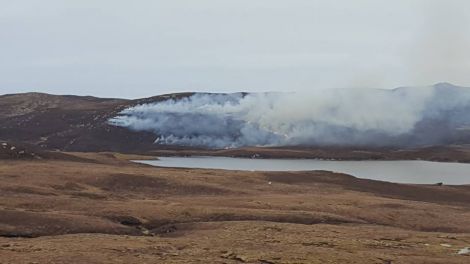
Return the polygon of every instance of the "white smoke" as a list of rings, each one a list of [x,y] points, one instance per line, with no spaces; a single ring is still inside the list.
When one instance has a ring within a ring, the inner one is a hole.
[[[319,90],[308,93],[216,94],[198,94],[178,100],[169,100],[157,103],[138,105],[123,111],[116,117],[110,120],[111,124],[139,131],[150,131],[159,136],[155,143],[169,145],[198,146],[216,148],[251,146],[321,145],[393,145],[403,141],[409,144],[410,138],[420,136],[425,144],[427,135],[417,135],[417,125],[427,120],[449,119],[442,114],[457,107],[470,107],[470,95],[467,89],[441,84],[432,87],[400,88],[393,90],[363,89]],[[467,118],[458,122],[467,122]],[[463,94],[459,89],[466,90]]]

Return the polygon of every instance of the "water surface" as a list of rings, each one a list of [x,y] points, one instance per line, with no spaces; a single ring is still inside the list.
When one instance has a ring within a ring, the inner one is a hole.
[[[161,167],[195,168],[212,169],[236,170],[255,171],[295,171],[324,170],[345,173],[361,178],[401,183],[434,184],[440,182],[453,185],[470,184],[470,164],[421,161],[338,161],[303,159],[253,159],[221,157],[161,157],[159,160],[139,161],[138,162]]]

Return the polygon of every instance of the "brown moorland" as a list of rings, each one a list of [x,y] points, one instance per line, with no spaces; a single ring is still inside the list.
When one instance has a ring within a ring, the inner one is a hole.
[[[59,153],[50,158],[46,152],[37,154],[40,158],[11,158],[0,160],[0,263],[469,263],[470,256],[456,254],[461,249],[470,246],[470,186],[406,185],[359,179],[347,175],[323,171],[301,172],[250,172],[215,170],[156,168],[127,161],[142,157],[111,153]]]

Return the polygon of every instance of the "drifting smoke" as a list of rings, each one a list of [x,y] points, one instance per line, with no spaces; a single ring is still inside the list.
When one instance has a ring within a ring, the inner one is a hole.
[[[454,131],[465,131],[470,122],[470,116],[466,114],[470,109],[470,90],[446,84],[439,84],[431,87],[409,88],[400,88],[392,90],[361,89],[339,90],[326,90],[307,93],[217,94],[196,94],[186,98],[136,106],[123,111],[109,122],[114,125],[128,128],[137,131],[151,131],[157,135],[157,144],[222,148],[248,146],[341,145],[368,145],[381,146],[437,144],[443,143],[456,136]]]

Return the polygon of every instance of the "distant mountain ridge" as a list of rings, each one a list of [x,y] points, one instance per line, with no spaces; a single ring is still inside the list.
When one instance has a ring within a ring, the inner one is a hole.
[[[144,104],[153,104],[171,99],[177,101],[191,96],[196,93],[185,93],[161,95],[153,97],[133,100],[98,98],[89,96],[53,95],[38,93],[0,95],[0,140],[7,142],[23,142],[47,149],[55,149],[69,151],[100,151],[141,152],[163,148],[178,148],[178,146],[165,146],[154,144],[159,135],[152,131],[137,131],[109,124],[110,119],[118,116],[120,112],[128,108]],[[402,140],[413,146],[437,145],[470,144],[470,105],[466,103],[470,95],[470,88],[460,87],[447,83],[441,83],[432,86],[436,95],[430,104],[433,108],[426,109],[426,118],[416,124],[416,134],[403,139],[395,138],[388,140]],[[402,87],[390,91],[399,92],[415,88]],[[454,100],[452,107],[447,108],[446,102]],[[438,113],[432,109],[440,109]]]
[[[45,149],[52,149],[80,151],[128,150],[142,148],[141,143],[148,143],[154,141],[154,136],[147,133],[138,133],[107,125],[107,120],[120,111],[139,102],[138,100],[112,99],[107,99],[84,96],[65,96],[36,93],[27,93],[25,94],[14,94],[0,96],[0,139],[5,141],[24,142],[39,146]],[[161,99],[157,97],[151,101],[157,101]]]

